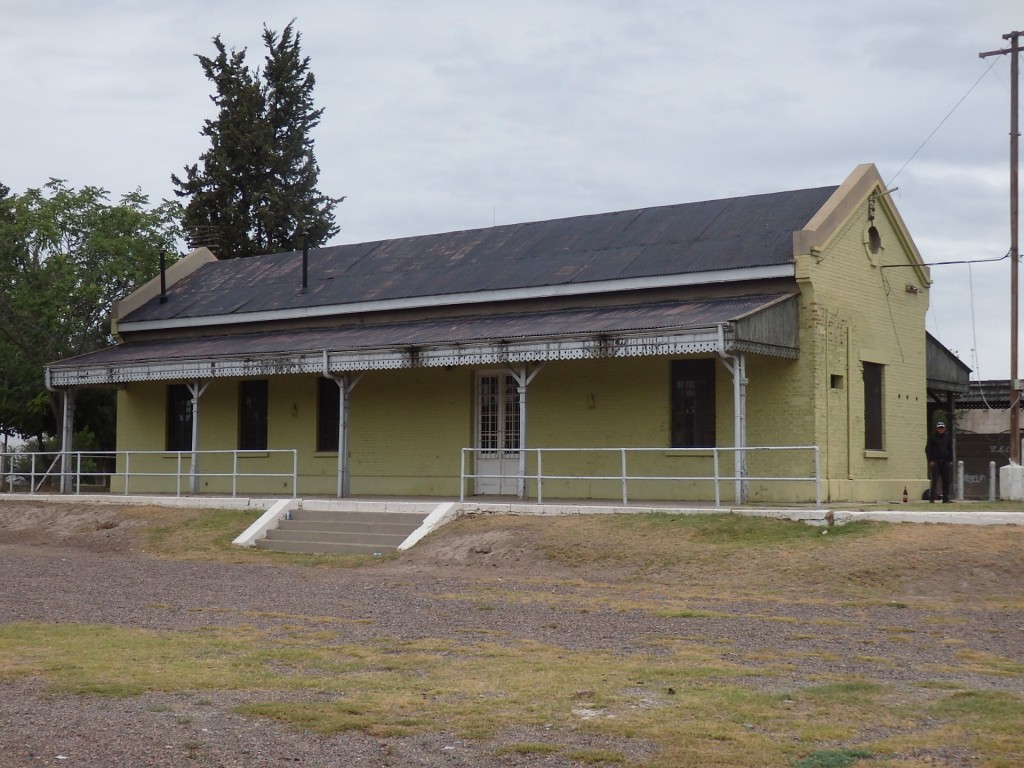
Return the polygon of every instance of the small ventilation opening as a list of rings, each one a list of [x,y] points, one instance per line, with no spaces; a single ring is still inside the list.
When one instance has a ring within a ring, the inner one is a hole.
[[[876,227],[872,225],[868,230],[868,249],[873,254],[877,254],[881,249],[881,240],[880,235]]]

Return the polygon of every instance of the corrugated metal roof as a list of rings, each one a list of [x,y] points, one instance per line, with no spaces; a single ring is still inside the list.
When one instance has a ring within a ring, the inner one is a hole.
[[[125,323],[337,305],[437,296],[441,304],[445,295],[667,276],[782,265],[792,262],[792,234],[806,225],[837,187],[811,189],[633,210],[317,249],[309,252],[307,292],[301,292],[302,258],[300,251],[209,263],[171,287],[169,301],[162,304],[153,299],[121,320]]]
[[[965,364],[931,334],[926,332],[926,357],[927,385],[930,390],[963,393],[967,393],[971,385],[970,376],[971,368]]]
[[[364,324],[352,323],[327,327],[131,342],[53,363],[49,367],[53,375],[61,377],[64,373],[93,367],[114,366],[159,361],[256,357],[327,351],[352,351],[393,348],[456,346],[484,341],[498,343],[551,338],[562,338],[710,328],[775,304],[787,294],[758,295],[607,307],[577,308],[507,314],[447,317],[401,322]]]

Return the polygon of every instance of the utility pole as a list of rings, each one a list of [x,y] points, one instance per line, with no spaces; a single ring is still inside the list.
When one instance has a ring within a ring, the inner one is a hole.
[[[1010,48],[980,53],[979,58],[1010,53],[1011,82],[1010,115],[1010,237],[1011,281],[1010,372],[1009,398],[1010,402],[1010,437],[1009,456],[1011,464],[1021,464],[1020,423],[1020,389],[1018,375],[1018,276],[1019,258],[1018,235],[1018,67],[1019,39],[1024,32],[1015,31],[1002,35],[1003,40],[1010,40]]]

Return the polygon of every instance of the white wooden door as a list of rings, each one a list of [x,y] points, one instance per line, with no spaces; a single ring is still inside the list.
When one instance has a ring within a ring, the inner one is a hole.
[[[519,464],[520,433],[518,388],[514,377],[505,372],[489,372],[478,375],[476,398],[477,425],[476,432],[477,461],[475,474],[485,476],[477,478],[475,488],[477,494],[513,495],[517,493],[517,476]]]

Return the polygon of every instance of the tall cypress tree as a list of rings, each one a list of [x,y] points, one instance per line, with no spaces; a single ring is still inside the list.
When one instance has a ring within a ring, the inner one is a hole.
[[[245,64],[245,51],[228,51],[218,35],[213,39],[216,57],[197,56],[207,78],[214,84],[216,93],[210,98],[218,108],[217,117],[205,121],[201,134],[210,138],[210,147],[197,164],[185,167],[185,180],[172,175],[178,196],[189,198],[183,222],[195,244],[211,245],[221,258],[297,249],[306,233],[312,246],[322,245],[338,232],[333,209],[344,198],[329,198],[317,190],[319,173],[310,132],[319,122],[324,109],[315,109],[312,94],[315,84],[308,57],[301,56],[301,35],[293,30],[293,20],[280,35],[264,26],[263,40],[267,50],[264,71],[253,71]]]
[[[273,154],[271,171],[272,193],[276,193],[263,215],[263,229],[270,242],[295,246],[296,233],[308,233],[310,244],[317,245],[327,241],[338,231],[333,212],[335,206],[342,198],[334,199],[321,194],[317,188],[319,171],[310,134],[313,128],[319,124],[323,109],[315,109],[312,95],[316,80],[309,67],[309,57],[302,57],[300,49],[301,37],[289,24],[279,36],[264,27],[263,40],[268,52],[263,72],[265,117],[272,135]]]

